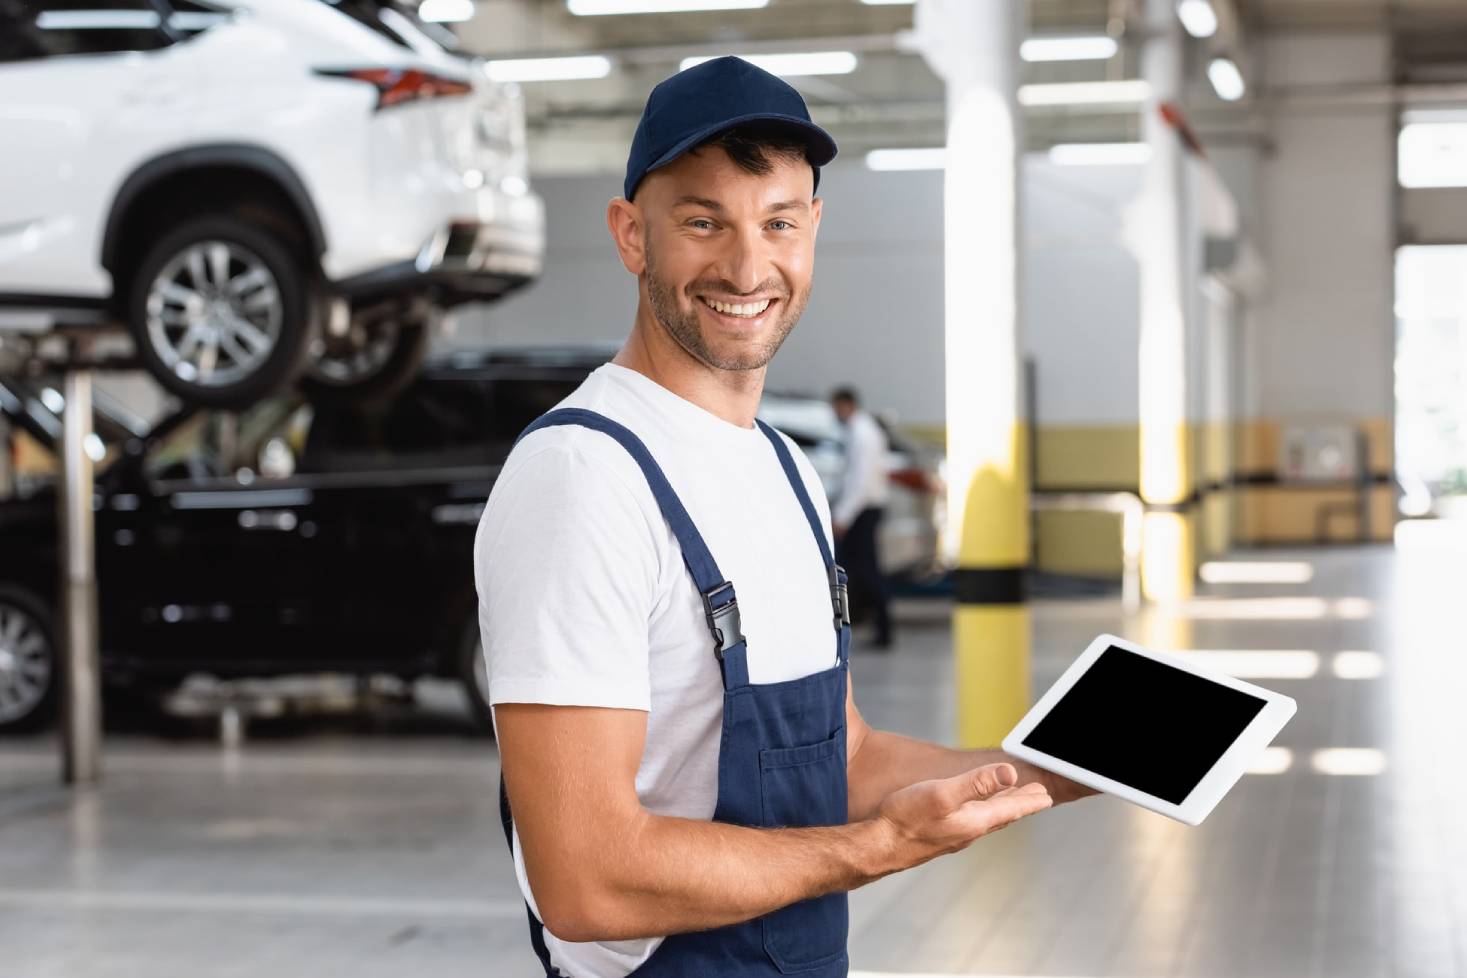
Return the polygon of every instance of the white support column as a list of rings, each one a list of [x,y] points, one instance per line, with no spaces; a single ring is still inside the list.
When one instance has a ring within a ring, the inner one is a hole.
[[[93,463],[86,446],[92,434],[92,373],[85,367],[68,368],[64,381],[62,468],[58,497],[62,551],[58,631],[63,665],[63,782],[73,785],[90,785],[99,781],[102,731],[95,566],[93,497],[94,493]]]
[[[958,603],[954,620],[959,706],[959,741],[966,746],[996,745],[1029,704],[1029,621],[1024,596],[1029,521],[1025,463],[1026,437],[1018,390],[1019,168],[1021,129],[1017,100],[1018,50],[1023,36],[1024,4],[1007,0],[918,0],[916,34],[921,51],[947,85],[947,132],[945,190],[945,293],[948,546],[956,549]]]
[[[1149,599],[1166,601],[1184,598],[1192,593],[1195,562],[1195,512],[1187,392],[1187,297],[1185,293],[1184,157],[1179,132],[1162,117],[1161,105],[1179,102],[1183,77],[1182,33],[1172,0],[1144,0],[1143,46],[1140,69],[1152,92],[1143,110],[1143,134],[1150,151],[1132,234],[1140,269],[1139,388],[1140,491],[1148,510],[1144,518],[1142,572],[1144,592]]]

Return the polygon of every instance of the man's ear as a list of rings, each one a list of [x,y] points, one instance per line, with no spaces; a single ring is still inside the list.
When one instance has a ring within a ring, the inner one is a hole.
[[[636,204],[621,197],[615,197],[609,202],[606,215],[607,225],[624,267],[635,276],[639,276],[645,271],[646,265],[644,242],[644,230],[641,211]]]
[[[812,239],[818,234],[819,227],[823,206],[823,198],[816,197],[812,199],[811,207],[812,221]]]

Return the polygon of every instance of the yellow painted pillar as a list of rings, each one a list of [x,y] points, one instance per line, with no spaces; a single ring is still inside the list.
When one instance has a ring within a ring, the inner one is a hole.
[[[955,661],[959,745],[967,747],[996,746],[1030,704],[1029,621],[1023,588],[1029,553],[1024,421],[1020,414],[1018,334],[1018,176],[1020,125],[1016,96],[1025,4],[1003,0],[918,0],[915,33],[920,51],[946,83],[947,127],[945,194],[945,337],[949,555],[956,558]]]
[[[1150,149],[1131,234],[1140,269],[1139,410],[1140,495],[1146,506],[1142,536],[1142,589],[1147,599],[1168,602],[1192,596],[1196,563],[1196,497],[1193,480],[1187,389],[1188,366],[1186,297],[1184,268],[1183,147],[1178,133],[1162,116],[1161,105],[1179,101],[1183,72],[1181,31],[1172,0],[1146,0],[1141,71],[1151,90],[1142,119],[1143,136]]]

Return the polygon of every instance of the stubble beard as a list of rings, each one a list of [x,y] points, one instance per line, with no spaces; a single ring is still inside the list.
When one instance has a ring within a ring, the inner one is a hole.
[[[800,318],[808,300],[810,287],[797,294],[785,294],[782,282],[773,290],[760,289],[754,291],[779,291],[783,311],[768,337],[756,347],[742,347],[733,351],[714,350],[701,329],[699,314],[696,308],[685,312],[679,307],[677,290],[658,276],[650,240],[644,240],[647,286],[649,301],[654,316],[665,331],[688,354],[707,366],[726,371],[748,371],[763,368],[771,361]],[[729,291],[714,283],[694,283],[689,296],[693,303],[702,302],[695,294],[703,284],[716,285],[721,291]]]

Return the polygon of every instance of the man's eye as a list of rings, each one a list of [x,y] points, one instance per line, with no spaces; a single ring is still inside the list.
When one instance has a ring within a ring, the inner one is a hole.
[[[690,222],[690,226],[700,230],[710,230],[714,227],[713,222],[706,219],[694,219]]]
[[[771,222],[770,227],[775,230],[784,230],[793,228],[793,225],[789,222],[781,219]]]

